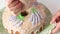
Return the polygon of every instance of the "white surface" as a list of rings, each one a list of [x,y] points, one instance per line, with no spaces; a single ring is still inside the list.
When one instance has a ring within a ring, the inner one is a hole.
[[[38,2],[40,2],[44,4],[46,6],[51,10],[52,14],[56,14],[54,13],[58,12],[56,11],[60,9],[60,0],[38,0]]]
[[[5,5],[5,1],[7,0],[0,0],[0,9],[4,7]]]
[[[57,11],[58,10],[60,9],[60,0],[38,0],[36,1],[43,3],[46,7],[50,8],[48,9],[53,13],[51,14],[55,14]],[[4,7],[5,5],[5,1],[7,0],[0,0],[0,9]]]

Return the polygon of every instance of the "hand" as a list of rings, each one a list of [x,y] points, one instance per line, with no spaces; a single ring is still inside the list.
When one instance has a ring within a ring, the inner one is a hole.
[[[57,14],[54,16],[53,17],[51,21],[51,24],[55,22],[56,22],[56,27],[54,30],[53,29],[51,34],[55,34],[60,28],[60,9],[58,13],[57,11]]]
[[[17,0],[9,0],[7,1],[8,5],[7,3],[8,8],[14,12],[15,15],[16,13],[16,15],[20,12],[21,12],[24,6],[24,5],[21,1]]]

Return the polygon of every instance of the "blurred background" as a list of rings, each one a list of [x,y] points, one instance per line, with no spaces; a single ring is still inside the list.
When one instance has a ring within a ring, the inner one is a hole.
[[[50,8],[48,9],[52,12],[53,16],[59,9],[60,11],[60,0],[37,0],[37,1],[42,3],[48,8]]]
[[[60,0],[36,0],[41,3],[42,3],[48,8],[50,8],[48,9],[52,12],[53,16],[57,11],[58,10],[60,9]],[[6,0],[0,0],[0,9],[4,7],[5,5]]]
[[[0,0],[0,9],[4,8],[5,6],[5,4],[6,0]]]

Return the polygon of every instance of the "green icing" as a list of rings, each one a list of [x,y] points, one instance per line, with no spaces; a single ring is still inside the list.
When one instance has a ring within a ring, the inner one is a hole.
[[[53,29],[54,29],[56,25],[55,24],[51,24],[49,25],[41,32],[38,34],[50,34]]]
[[[33,6],[31,9],[33,13],[36,11],[37,11]]]
[[[24,15],[23,17],[20,13],[17,17],[19,19],[23,20],[24,19]]]

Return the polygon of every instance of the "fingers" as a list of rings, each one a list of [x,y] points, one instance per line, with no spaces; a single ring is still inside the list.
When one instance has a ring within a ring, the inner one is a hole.
[[[21,4],[19,2],[16,6],[12,7],[9,8],[13,11],[14,11],[18,9],[21,9],[20,5],[21,7]]]
[[[12,0],[14,1],[10,1],[12,2],[8,4],[9,9],[12,11],[16,14],[19,12],[17,11],[21,11],[17,9],[20,9],[21,3],[17,0]]]
[[[8,7],[13,7],[19,3],[19,1],[13,1],[12,3],[8,4]]]
[[[51,21],[50,24],[54,23],[56,19],[60,16],[60,11],[58,12],[56,12],[58,13],[53,16]]]
[[[56,13],[57,14],[53,16],[51,21],[50,24],[57,22],[56,23],[56,27],[52,32],[51,34],[53,34],[57,32],[60,28],[60,22],[59,24],[60,20],[60,10]]]
[[[11,2],[8,2],[8,7],[12,12],[13,10],[14,14],[17,14],[23,10],[23,7],[25,7],[23,3],[21,1],[17,0],[8,0]]]
[[[55,34],[60,28],[60,23],[57,23],[57,25],[55,29],[51,32],[51,34]]]
[[[12,3],[13,0],[6,0],[7,5]]]
[[[58,30],[59,32],[60,26],[60,22],[58,22],[55,29],[53,29],[51,34],[55,34]]]

